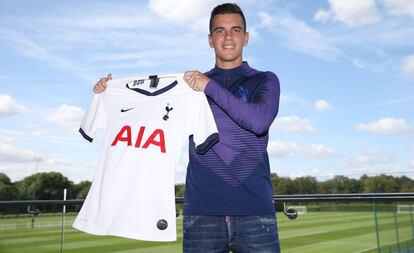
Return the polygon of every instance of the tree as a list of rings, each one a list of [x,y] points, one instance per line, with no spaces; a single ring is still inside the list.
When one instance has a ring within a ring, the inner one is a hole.
[[[176,185],[175,186],[175,196],[178,197],[183,197],[185,192],[185,184],[178,184]]]
[[[50,200],[55,199],[63,199],[63,189],[73,189],[73,182],[69,180],[61,174],[57,172],[49,172],[47,173],[38,173],[25,178],[21,181],[15,183],[22,197],[26,199]]]
[[[294,180],[298,190],[297,194],[313,194],[317,193],[318,185],[318,183],[315,177],[305,176],[307,177],[301,177],[297,178]]]
[[[356,193],[361,192],[362,188],[361,184],[359,180],[353,179],[348,178],[344,176],[338,175],[331,179],[319,183],[319,192],[322,193]]]
[[[0,183],[2,183],[6,185],[10,185],[12,184],[10,179],[6,174],[2,173],[0,173]]]
[[[4,183],[0,181],[0,201],[14,200],[18,199],[18,192],[15,186],[14,186],[10,184],[4,184]]]
[[[274,188],[275,193],[279,195],[287,195],[298,194],[299,192],[299,190],[296,183],[291,179],[287,177],[281,177],[277,179],[272,182],[277,186]]]
[[[397,190],[400,192],[414,192],[414,180],[411,179],[405,176],[403,176],[395,179],[396,181],[396,183],[399,189]]]
[[[364,192],[369,193],[391,193],[398,192],[398,186],[396,181],[394,177],[382,174],[378,176],[364,178]]]
[[[273,193],[276,194],[276,193],[278,194],[282,194],[278,192],[277,191],[277,186],[280,180],[279,176],[275,173],[272,173],[271,176],[271,181],[273,189]]]
[[[11,184],[6,184],[1,181],[0,182],[0,201],[15,200],[19,199],[18,192],[15,186]],[[0,207],[0,213],[18,213],[20,208],[15,206],[2,206],[4,207]]]
[[[277,174],[272,174],[272,184],[275,194],[282,195],[305,194],[312,194],[317,192],[318,187],[318,183],[315,177],[301,177],[294,179],[287,177],[278,177]]]
[[[77,199],[85,199],[90,189],[92,183],[89,181],[82,181],[79,183],[74,185],[72,192],[73,192],[72,196]]]

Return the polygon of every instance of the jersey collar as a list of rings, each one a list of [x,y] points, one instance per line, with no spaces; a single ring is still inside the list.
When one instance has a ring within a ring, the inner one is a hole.
[[[249,66],[247,61],[243,61],[243,63],[239,66],[235,68],[229,69],[225,69],[219,68],[216,64],[215,67],[205,74],[208,75],[216,74],[221,73],[227,73],[233,76],[246,76],[250,75],[253,70],[254,72],[254,69],[253,69]]]
[[[160,89],[157,89],[153,92],[143,89],[137,88],[133,88],[129,87],[129,86],[127,82],[126,87],[127,88],[134,91],[142,94],[148,96],[156,96],[166,92],[171,89],[175,87],[178,83],[178,82],[176,79],[175,81],[168,85]]]

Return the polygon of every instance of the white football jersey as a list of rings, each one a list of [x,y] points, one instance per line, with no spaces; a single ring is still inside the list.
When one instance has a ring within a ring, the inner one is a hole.
[[[106,90],[100,94],[95,94],[81,124],[80,132],[88,140],[92,142],[96,129],[104,128],[103,148],[91,188],[75,221],[73,227],[82,231],[98,235],[112,235],[142,240],[157,241],[176,241],[176,217],[174,183],[175,172],[183,145],[192,137],[198,151],[203,153],[218,141],[216,124],[204,93],[193,91],[183,79],[183,74],[158,76],[159,83],[154,89],[155,79],[141,76],[109,81]]]

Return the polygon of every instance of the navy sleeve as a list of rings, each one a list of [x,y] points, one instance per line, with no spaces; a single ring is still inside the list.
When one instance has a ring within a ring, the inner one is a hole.
[[[239,99],[211,78],[207,85],[204,92],[236,122],[240,126],[258,135],[266,133],[270,127],[270,126],[277,115],[279,106],[280,88],[279,81],[276,75],[271,72],[264,72],[265,78],[261,83],[255,98],[251,100],[256,102],[247,102]]]

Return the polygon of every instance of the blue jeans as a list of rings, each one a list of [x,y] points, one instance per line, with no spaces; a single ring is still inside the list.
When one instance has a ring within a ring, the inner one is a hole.
[[[227,253],[231,251],[234,253],[280,253],[280,247],[276,220],[274,215],[243,216],[193,216],[185,215],[183,218],[183,253]]]

